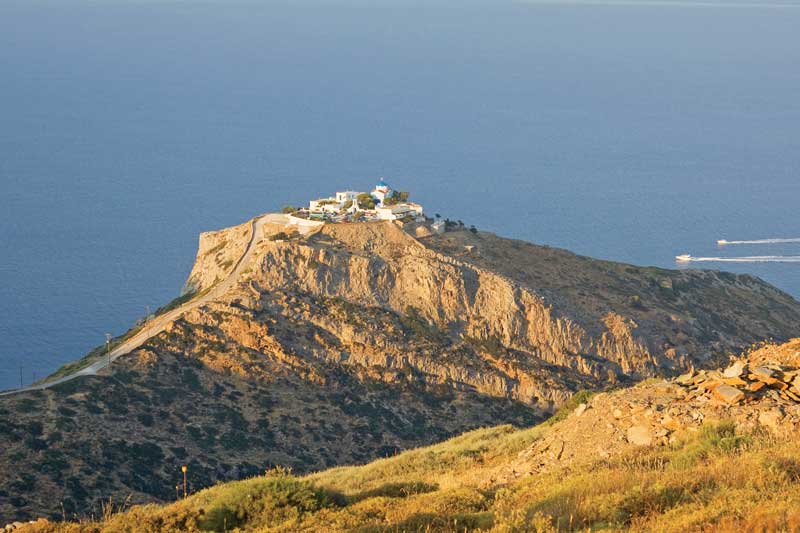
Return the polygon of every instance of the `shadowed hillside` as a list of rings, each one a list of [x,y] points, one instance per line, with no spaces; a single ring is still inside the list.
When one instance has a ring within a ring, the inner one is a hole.
[[[546,423],[525,430],[504,426],[477,430],[436,445],[407,452],[362,466],[337,468],[304,477],[294,477],[278,469],[248,480],[220,485],[170,505],[136,507],[98,523],[72,524],[41,521],[20,530],[24,532],[62,532],[253,531],[406,532],[439,531],[544,532],[588,530],[683,532],[688,531],[797,531],[800,526],[800,461],[795,447],[800,421],[800,340],[781,346],[769,346],[734,361],[724,370],[691,372],[670,381],[655,380],[615,392],[577,395]],[[733,398],[726,387],[739,393]]]

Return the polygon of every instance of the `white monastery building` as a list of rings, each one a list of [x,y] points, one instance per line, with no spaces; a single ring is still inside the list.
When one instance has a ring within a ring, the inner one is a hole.
[[[408,201],[408,193],[395,191],[381,178],[374,189],[368,193],[349,190],[336,192],[335,196],[311,200],[309,204],[308,212],[309,218],[337,221],[345,221],[349,217],[353,220],[398,220],[410,217],[417,219],[424,216],[423,207],[419,204]]]

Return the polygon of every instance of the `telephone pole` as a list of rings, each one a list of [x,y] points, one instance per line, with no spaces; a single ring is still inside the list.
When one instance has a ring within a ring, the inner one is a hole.
[[[183,497],[186,498],[187,496],[187,471],[188,469],[186,465],[182,465],[181,469],[183,473]]]
[[[106,339],[106,345],[108,362],[108,366],[110,366],[111,362],[110,348],[111,344],[112,335],[110,333],[106,333],[105,335]]]

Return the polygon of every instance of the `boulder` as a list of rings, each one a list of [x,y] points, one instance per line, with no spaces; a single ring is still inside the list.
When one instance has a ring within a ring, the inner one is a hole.
[[[771,410],[760,412],[758,418],[758,422],[763,426],[773,429],[779,429],[781,420],[783,417],[783,413],[778,409],[769,409]]]
[[[744,372],[745,364],[741,361],[736,361],[723,371],[723,376],[726,378],[737,378],[741,376]]]
[[[683,424],[677,419],[668,415],[662,419],[661,424],[664,428],[673,431],[677,431],[683,429]]]
[[[713,395],[718,399],[730,404],[736,404],[744,398],[744,393],[738,389],[730,385],[722,384],[713,389]]]
[[[653,434],[649,426],[643,425],[633,425],[627,431],[627,440],[632,444],[639,446],[651,446],[653,439]]]
[[[767,378],[768,379],[775,378],[777,373],[774,369],[762,365],[761,366],[757,366],[751,370],[751,373],[759,379]]]

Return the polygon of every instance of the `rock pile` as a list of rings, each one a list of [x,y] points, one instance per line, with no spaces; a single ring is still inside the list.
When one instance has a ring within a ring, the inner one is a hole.
[[[768,431],[777,437],[796,438],[800,431],[800,340],[778,346],[771,345],[735,360],[725,369],[692,371],[671,380],[649,380],[630,388],[613,392],[597,394],[560,422],[529,448],[521,452],[515,462],[499,478],[499,483],[507,483],[519,477],[563,467],[578,462],[589,462],[619,455],[632,447],[666,446],[676,442],[687,432],[697,432],[704,425],[732,420],[740,431]]]
[[[672,381],[688,389],[686,400],[702,397],[729,405],[745,404],[758,402],[767,396],[779,404],[794,405],[800,402],[800,368],[789,368],[776,364],[758,364],[742,359],[735,361],[723,371],[711,370],[690,371]]]

